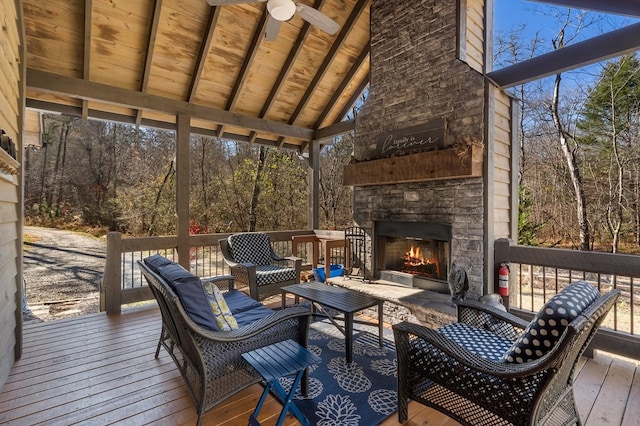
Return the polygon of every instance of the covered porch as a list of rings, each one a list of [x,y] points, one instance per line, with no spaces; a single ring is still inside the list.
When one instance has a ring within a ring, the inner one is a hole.
[[[156,360],[154,354],[161,323],[159,309],[151,305],[124,309],[120,315],[95,314],[83,317],[46,323],[29,323],[25,325],[23,357],[15,365],[0,396],[0,422],[10,425],[29,424],[65,425],[72,424],[146,424],[187,425],[196,424],[197,414],[181,376],[164,350]],[[584,425],[604,424],[635,425],[640,412],[640,362],[618,357],[599,351],[594,358],[581,360],[574,385],[578,410]],[[228,425],[245,424],[262,391],[261,385],[253,385],[222,403],[203,418],[203,425]],[[413,402],[409,405],[409,425],[454,425],[458,423],[431,409]],[[274,424],[280,409],[279,403],[270,397],[259,419],[267,425]],[[397,414],[392,414],[382,425],[398,425]],[[290,415],[284,424],[300,424]]]

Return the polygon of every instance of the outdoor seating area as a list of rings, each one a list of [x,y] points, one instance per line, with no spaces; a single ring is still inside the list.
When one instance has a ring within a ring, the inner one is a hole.
[[[242,412],[250,424],[261,424],[265,415],[278,417],[275,424],[313,424],[296,405],[296,397],[325,416],[335,415],[320,402],[316,408],[314,398],[330,383],[309,383],[309,368],[315,369],[314,364],[327,362],[331,347],[309,341],[310,334],[322,340],[330,339],[337,326],[340,356],[329,361],[329,369],[348,377],[350,369],[361,370],[370,358],[387,354],[398,361],[384,375],[391,376],[393,389],[382,388],[371,393],[383,415],[373,424],[404,424],[411,421],[417,404],[427,406],[424,416],[444,415],[450,424],[570,424],[584,420],[578,391],[575,397],[573,379],[589,361],[581,357],[604,318],[619,296],[619,289],[602,296],[595,287],[584,281],[578,281],[567,287],[548,302],[530,323],[503,311],[478,302],[461,302],[457,308],[458,321],[435,330],[417,324],[405,322],[393,325],[393,332],[384,337],[383,300],[349,289],[314,282],[282,287],[281,306],[273,305],[274,310],[236,289],[234,276],[199,278],[162,255],[154,255],[137,262],[159,305],[162,321],[154,356],[158,363],[168,353],[184,381],[184,387],[194,404],[197,425],[207,424],[207,414],[230,404],[248,389],[262,381],[265,389],[259,396],[254,392],[244,405],[255,408],[253,412]],[[341,312],[343,328],[332,317],[326,328],[309,327],[316,321],[315,310],[298,304],[302,299]],[[354,313],[362,316],[361,310],[375,306],[378,314],[377,322],[365,317],[361,322],[376,326],[377,334],[354,328]],[[625,384],[630,396],[640,391],[637,383]],[[361,372],[349,378],[374,382]],[[633,410],[622,410],[620,419],[633,414]],[[289,388],[284,376],[295,373]],[[144,357],[150,358],[153,346],[149,346]],[[16,399],[9,384],[9,398]],[[364,392],[350,386],[348,392]],[[293,298],[294,306],[288,306],[288,298]]]
[[[44,323],[31,323],[25,326],[24,355],[16,364],[0,397],[0,422],[11,425],[33,424],[64,425],[76,423],[111,424],[151,424],[194,425],[199,417],[186,384],[168,353],[162,349],[157,359],[154,354],[161,328],[161,313],[156,306],[124,308],[122,315],[95,314],[83,317]],[[594,359],[581,358],[575,369],[576,380],[574,391],[577,408],[584,425],[606,419],[610,424],[633,425],[640,414],[637,402],[640,383],[640,363],[616,358],[604,353],[597,353]],[[202,417],[202,425],[229,425],[246,424],[263,390],[261,384],[254,384],[226,399]],[[460,424],[435,410],[411,400],[408,406],[408,424],[436,424],[451,426]],[[258,419],[265,424],[274,424],[282,407],[273,397],[268,397]],[[397,414],[393,414],[380,424],[384,426],[399,425]],[[300,424],[295,418],[287,415],[284,425]],[[271,307],[280,306],[280,300],[275,300]],[[48,383],[45,390],[41,383]]]

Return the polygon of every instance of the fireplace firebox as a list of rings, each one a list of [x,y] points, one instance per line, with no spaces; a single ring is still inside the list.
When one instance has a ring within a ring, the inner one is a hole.
[[[447,281],[450,259],[451,226],[447,224],[422,222],[386,221],[378,221],[375,226],[376,238],[376,268],[381,279],[394,281],[400,284],[414,286],[444,292],[448,291]]]

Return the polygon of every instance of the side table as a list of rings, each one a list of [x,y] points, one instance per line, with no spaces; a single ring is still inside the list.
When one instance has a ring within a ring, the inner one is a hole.
[[[289,339],[242,354],[243,358],[260,374],[265,381],[265,388],[252,415],[249,419],[249,425],[260,425],[257,418],[269,392],[270,392],[284,405],[275,426],[281,426],[287,413],[291,412],[304,426],[309,426],[308,420],[293,403],[293,398],[306,368],[320,362],[320,358],[294,341]],[[280,384],[278,379],[295,373],[295,378],[288,395]]]

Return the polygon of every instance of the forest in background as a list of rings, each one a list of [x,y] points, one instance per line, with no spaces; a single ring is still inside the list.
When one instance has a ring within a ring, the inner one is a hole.
[[[174,235],[176,230],[175,181],[175,137],[172,132],[68,116],[44,114],[43,147],[28,147],[25,154],[25,221],[29,224],[88,230],[100,234],[113,229],[129,235]],[[308,170],[306,158],[293,152],[275,148],[193,135],[191,139],[190,230],[192,234],[260,230],[279,230],[304,229],[308,227]],[[342,186],[342,168],[352,152],[352,135],[346,135],[323,147],[320,160],[321,226],[326,229],[342,229],[351,224],[352,197],[350,188]]]

